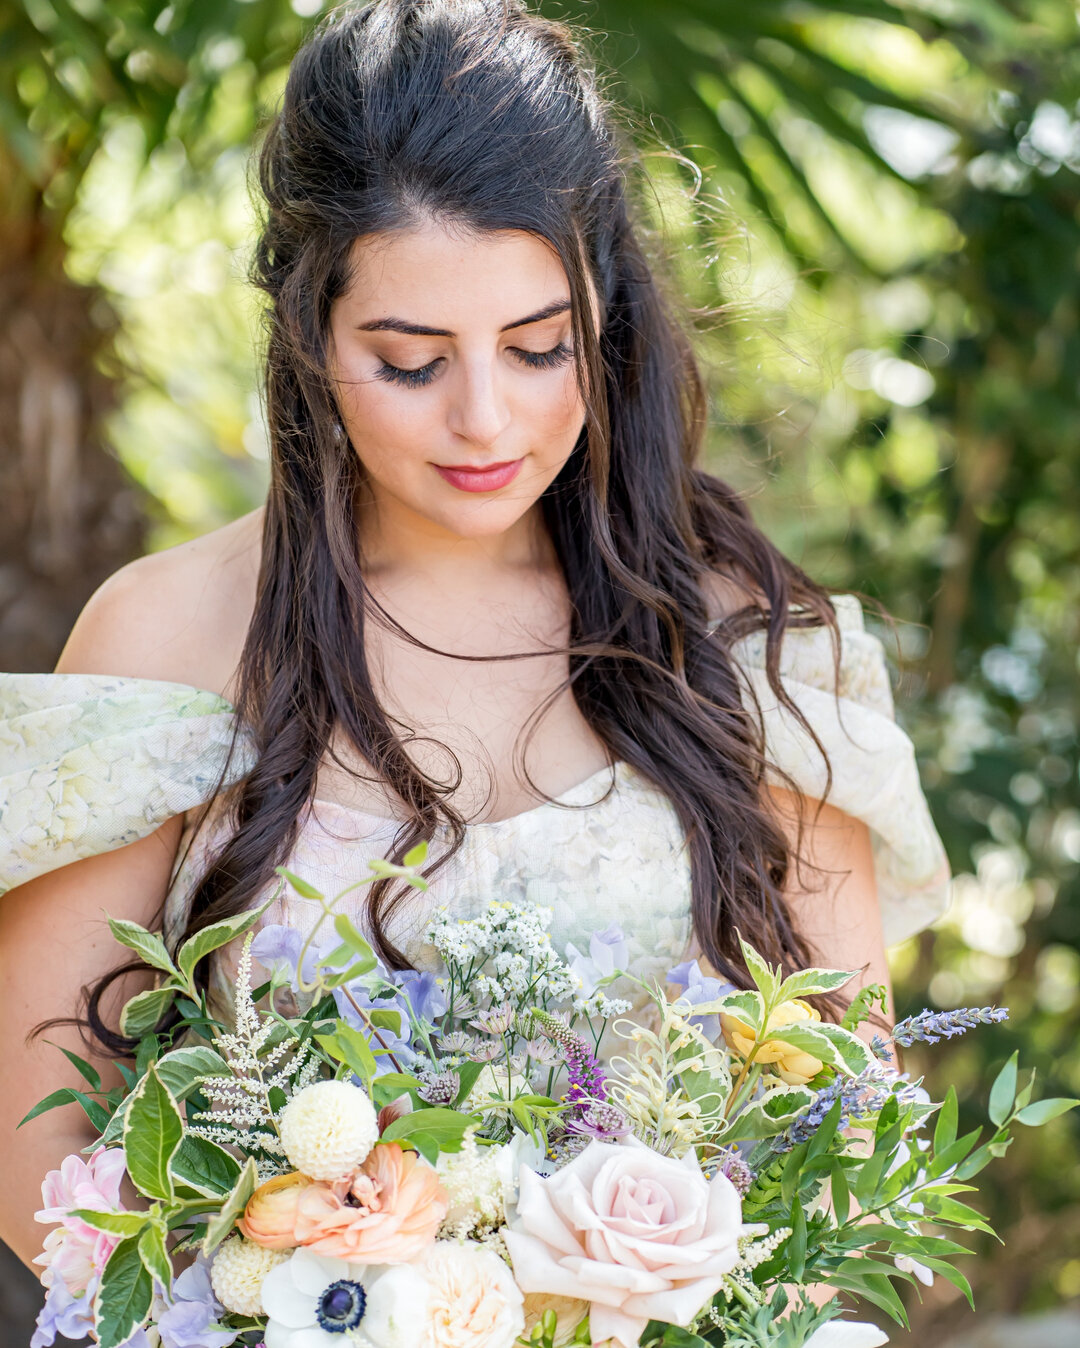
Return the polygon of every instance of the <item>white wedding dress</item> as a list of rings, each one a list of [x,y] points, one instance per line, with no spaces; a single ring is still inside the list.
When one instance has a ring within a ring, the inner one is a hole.
[[[0,674],[0,892],[65,864],[133,842],[178,813],[186,816],[179,856],[165,905],[165,934],[181,930],[191,889],[226,827],[219,796],[207,826],[192,840],[195,815],[216,784],[231,732],[233,709],[220,696],[185,685],[144,679],[70,674]],[[391,936],[418,969],[436,969],[436,956],[423,935],[432,904],[444,903],[461,916],[477,916],[492,898],[550,906],[552,941],[561,954],[569,941],[586,952],[590,934],[617,922],[628,939],[630,972],[651,982],[691,954],[690,870],[679,824],[668,798],[623,761],[549,802],[507,819],[471,824],[461,849],[427,892],[414,892],[392,923]],[[834,600],[842,632],[839,688],[835,688],[831,640],[825,630],[790,630],[783,643],[781,671],[785,687],[817,733],[832,764],[831,804],[865,822],[871,831],[886,943],[899,942],[933,922],[946,908],[949,873],[945,854],[920,786],[912,742],[896,723],[883,651],[877,639],[864,631],[859,602],[846,595]],[[386,855],[399,823],[319,799],[308,810],[287,866],[329,897],[368,873],[368,860]],[[810,738],[777,704],[764,675],[764,638],[756,634],[735,647],[739,668],[759,698],[769,760],[791,776],[807,797],[823,797],[825,767]],[[211,957],[211,1000],[218,1015],[228,1015],[239,946],[235,943]],[[261,919],[308,931],[319,907],[289,891]],[[352,893],[344,909],[363,927],[364,889]]]

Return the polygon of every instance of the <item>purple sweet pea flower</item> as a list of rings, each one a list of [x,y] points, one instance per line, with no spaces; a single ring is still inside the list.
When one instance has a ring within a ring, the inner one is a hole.
[[[47,1290],[45,1302],[37,1318],[35,1331],[30,1342],[30,1348],[50,1348],[55,1342],[57,1335],[77,1342],[87,1337],[94,1326],[92,1308],[97,1279],[95,1273],[82,1296],[74,1297],[60,1276],[56,1276]]]
[[[573,943],[567,943],[566,954],[570,970],[582,979],[581,996],[590,997],[604,979],[610,978],[617,970],[625,970],[628,959],[627,941],[618,923],[612,923],[603,931],[594,932],[590,938],[589,956],[583,955]]]
[[[703,975],[697,960],[682,962],[667,972],[667,981],[681,988],[679,999],[695,1005],[711,1001],[735,989],[732,983]],[[721,1030],[719,1016],[713,1015],[691,1016],[690,1020],[711,1043],[719,1042]]]
[[[267,924],[256,933],[251,949],[252,957],[273,975],[280,973],[286,975],[293,990],[298,991],[297,970],[305,934],[297,929],[281,925]],[[333,941],[323,942],[315,941],[309,948],[305,958],[303,971],[304,981],[310,983],[314,978],[317,965],[334,946]]]
[[[162,1348],[226,1348],[235,1341],[239,1331],[220,1327],[217,1323],[226,1311],[213,1293],[208,1262],[201,1254],[195,1262],[181,1273],[173,1282],[170,1299],[171,1303],[158,1318],[157,1324],[161,1337]]]
[[[401,990],[402,995],[408,1002],[415,1017],[434,1026],[447,1009],[445,997],[435,975],[430,972],[421,972],[413,970],[395,971],[390,977]]]

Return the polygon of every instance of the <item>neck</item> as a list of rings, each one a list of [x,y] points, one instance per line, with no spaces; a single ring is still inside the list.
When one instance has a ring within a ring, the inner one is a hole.
[[[558,564],[538,501],[508,529],[496,534],[465,538],[409,510],[396,501],[369,497],[360,506],[358,513],[363,571],[370,581],[396,576],[428,577],[444,586],[448,580],[527,571],[546,571]]]

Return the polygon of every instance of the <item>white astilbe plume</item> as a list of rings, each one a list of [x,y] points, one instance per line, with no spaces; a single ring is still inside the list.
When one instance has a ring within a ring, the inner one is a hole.
[[[290,1038],[266,1048],[279,1022],[257,1010],[251,995],[251,946],[254,933],[249,933],[242,948],[235,984],[235,1033],[219,1035],[215,1046],[232,1071],[232,1077],[206,1077],[199,1086],[213,1107],[195,1114],[187,1131],[219,1145],[238,1147],[244,1155],[254,1155],[261,1182],[291,1169],[278,1134],[277,1118],[286,1101],[320,1077],[320,1060],[307,1046],[298,1051]],[[271,1103],[271,1091],[285,1095],[276,1110]]]

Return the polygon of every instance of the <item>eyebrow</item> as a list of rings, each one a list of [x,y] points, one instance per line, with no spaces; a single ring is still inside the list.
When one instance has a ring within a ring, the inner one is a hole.
[[[449,337],[457,336],[451,331],[414,323],[395,317],[386,317],[357,325],[357,329],[363,331],[390,331],[407,335]],[[556,300],[533,313],[503,326],[499,331],[504,332],[541,321],[571,310],[570,300]]]

